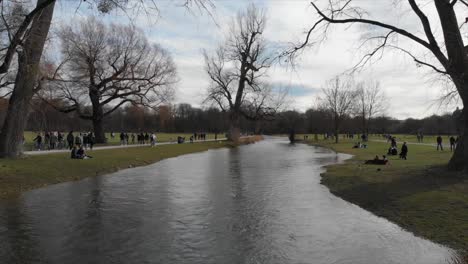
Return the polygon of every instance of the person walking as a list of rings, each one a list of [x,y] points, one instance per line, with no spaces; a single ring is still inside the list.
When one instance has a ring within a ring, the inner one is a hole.
[[[407,144],[408,143],[404,142],[401,148],[400,154],[400,158],[402,159],[407,160],[408,149]]]
[[[150,137],[151,148],[152,147],[154,147],[156,143],[156,136],[153,132]]]
[[[42,147],[42,137],[40,133],[38,133],[36,137],[32,140],[35,142],[35,146],[36,150],[39,150],[40,151]]]
[[[68,146],[70,150],[73,148],[74,144],[74,138],[73,131],[70,131],[67,136],[67,140]]]
[[[442,144],[443,140],[441,136],[439,135],[436,140],[437,142],[437,151],[439,151],[439,147],[442,152],[443,150],[443,146]]]

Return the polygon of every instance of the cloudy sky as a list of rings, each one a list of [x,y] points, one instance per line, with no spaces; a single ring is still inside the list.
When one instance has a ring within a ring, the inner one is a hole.
[[[119,23],[129,23],[129,16],[133,18],[133,23],[144,29],[151,41],[159,43],[171,52],[177,65],[180,81],[177,86],[177,92],[175,103],[189,103],[196,106],[201,106],[208,83],[201,52],[204,48],[209,52],[222,42],[229,24],[236,13],[252,3],[266,10],[268,19],[265,37],[275,46],[286,46],[290,43],[298,43],[305,38],[304,32],[313,24],[317,17],[308,0],[214,0],[216,8],[210,11],[211,15],[193,8],[189,10],[178,5],[181,1],[158,1],[159,16],[140,14],[139,15],[114,13],[105,16],[98,14],[102,19]],[[269,81],[275,85],[290,86],[291,109],[303,111],[316,104],[317,100],[326,81],[346,71],[356,64],[368,48],[358,48],[364,35],[374,32],[372,28],[336,26],[329,33],[326,41],[305,50],[300,56],[294,69],[281,65],[276,66],[269,71]],[[436,101],[443,91],[443,84],[434,81],[436,76],[423,67],[417,67],[411,59],[401,53],[389,52],[379,60],[367,66],[354,77],[359,80],[370,79],[379,81],[387,96],[389,107],[386,114],[398,118],[421,117],[453,110],[455,106],[439,108]],[[369,12],[369,16],[396,24],[420,36],[422,29],[417,19],[408,10],[407,6],[385,6],[385,2],[391,1],[359,0],[358,4]],[[54,22],[56,26],[93,13],[92,9],[83,6],[78,10],[73,7],[73,1],[64,1],[59,4]],[[431,59],[427,52],[412,43],[400,38],[394,41],[424,58]],[[430,16],[435,15],[431,1],[418,1]],[[460,14],[468,15],[466,10],[460,10]],[[435,24],[435,31],[441,33]]]

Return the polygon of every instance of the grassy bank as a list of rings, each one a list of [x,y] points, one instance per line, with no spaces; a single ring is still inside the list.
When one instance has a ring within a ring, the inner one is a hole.
[[[101,175],[114,172],[126,168],[147,165],[164,159],[186,154],[204,151],[211,149],[226,147],[235,147],[234,143],[226,142],[207,142],[203,143],[162,145],[154,148],[146,146],[141,147],[104,150],[89,151],[88,155],[93,156],[93,159],[81,160],[72,160],[69,153],[52,154],[32,156],[27,156],[23,158],[15,160],[7,159],[0,159],[0,198],[16,195],[22,192],[41,187],[53,184],[69,181],[79,180],[87,177]],[[260,137],[244,138],[240,144],[245,144],[252,143],[261,139]]]
[[[352,149],[352,141],[343,141],[338,144],[320,140],[318,141],[309,141],[309,143],[330,148],[338,152],[352,154],[353,158],[344,164],[328,166],[326,173],[322,174],[322,183],[328,187],[334,194],[360,206],[399,225],[412,232],[436,242],[447,245],[466,254],[468,250],[468,177],[460,174],[447,171],[445,167],[451,155],[450,151],[437,152],[433,146],[409,145],[408,160],[400,160],[396,157],[389,157],[390,162],[387,166],[369,165],[363,165],[364,161],[385,153],[388,147],[388,143],[369,142],[369,149]]]

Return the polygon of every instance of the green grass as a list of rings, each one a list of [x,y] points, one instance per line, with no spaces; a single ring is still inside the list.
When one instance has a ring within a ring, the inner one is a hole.
[[[363,165],[365,160],[372,159],[377,155],[385,154],[390,144],[377,142],[369,142],[369,149],[352,149],[353,141],[343,140],[337,144],[326,140],[313,141],[313,136],[309,136],[309,143],[333,149],[338,152],[351,154],[355,156],[343,164],[329,166],[322,176],[322,183],[328,187],[332,193],[364,208],[395,223],[416,234],[466,253],[468,249],[468,177],[459,173],[450,172],[446,169],[446,165],[451,156],[450,151],[437,152],[434,147],[421,145],[409,145],[408,160],[401,160],[396,157],[389,157],[389,164],[385,166],[371,165]]]
[[[233,146],[228,142],[204,142],[206,143],[161,145],[153,148],[146,146],[140,147],[91,151],[87,152],[94,159],[78,160],[72,160],[69,153],[27,156],[23,158],[14,160],[10,159],[0,159],[0,197],[4,197],[18,194],[22,192],[52,184],[69,181],[77,180],[91,176],[101,175],[117,171],[126,168],[147,165],[158,161],[164,159],[190,153],[205,151],[209,149]]]
[[[173,142],[177,141],[177,136],[185,137],[188,142],[191,135],[194,135],[190,133],[156,133],[158,142]],[[33,150],[34,144],[33,139],[37,136],[37,132],[27,131],[24,134],[25,140],[24,151],[28,151]],[[111,139],[111,134],[106,132],[106,137],[108,140],[107,144],[97,144],[100,145],[120,145],[120,136],[119,138],[120,133],[115,132],[115,137]],[[207,139],[215,139],[215,134],[207,133]],[[224,133],[218,134],[218,138],[224,138]],[[75,137],[80,132],[73,132]],[[69,132],[64,132],[65,139],[68,133]],[[129,138],[129,145],[131,142],[131,138]],[[137,140],[135,133],[135,141]]]

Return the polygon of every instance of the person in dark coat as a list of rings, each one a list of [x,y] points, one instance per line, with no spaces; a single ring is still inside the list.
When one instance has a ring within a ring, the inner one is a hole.
[[[73,131],[70,131],[67,136],[67,141],[70,151],[73,148],[74,144],[73,145],[74,141],[74,138]]]
[[[452,152],[455,150],[456,146],[456,140],[452,135],[449,140],[450,142],[450,148]]]
[[[442,139],[443,138],[439,135],[436,140],[437,142],[437,150],[439,150],[439,147],[442,152],[443,150]]]
[[[408,150],[407,144],[408,143],[404,142],[401,148],[400,154],[400,158],[406,160],[407,160],[407,156]]]
[[[95,137],[93,133],[91,131],[88,135],[88,143],[91,150],[92,150],[95,143]]]

